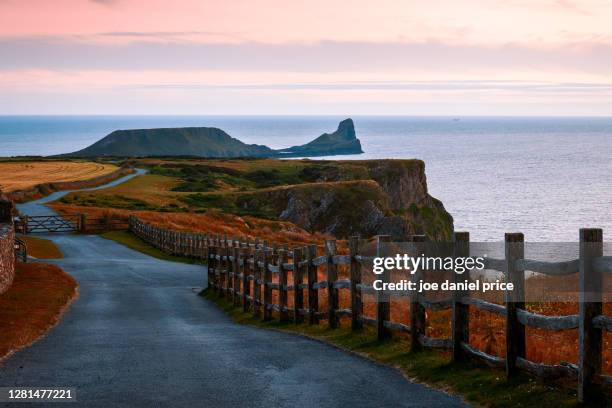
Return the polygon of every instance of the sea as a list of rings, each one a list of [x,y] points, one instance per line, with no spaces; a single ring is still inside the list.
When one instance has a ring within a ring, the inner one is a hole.
[[[501,241],[505,232],[523,232],[527,242],[577,242],[580,227],[603,227],[606,242],[612,237],[612,118],[562,117],[436,117],[352,116],[365,154],[333,157],[333,159],[347,159],[418,158],[425,162],[429,193],[442,201],[454,218],[456,231],[470,231],[472,241]],[[193,126],[209,126],[221,128],[231,135],[247,143],[265,144],[273,148],[282,148],[305,143],[325,132],[333,132],[344,117],[336,116],[0,116],[0,156],[50,155],[74,151],[85,147],[117,129]]]

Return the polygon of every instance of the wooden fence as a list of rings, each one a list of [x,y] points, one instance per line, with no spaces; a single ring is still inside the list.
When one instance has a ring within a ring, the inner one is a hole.
[[[167,253],[208,260],[208,285],[216,292],[233,300],[236,306],[265,320],[272,319],[274,311],[280,320],[314,324],[326,319],[331,328],[337,328],[342,317],[350,318],[352,329],[359,330],[365,325],[374,327],[379,339],[389,338],[393,332],[410,333],[412,349],[441,348],[452,350],[452,360],[459,362],[474,358],[494,367],[504,368],[509,379],[522,370],[549,379],[568,377],[578,381],[578,400],[586,401],[612,388],[612,376],[602,375],[603,335],[612,330],[612,316],[603,315],[602,274],[612,272],[612,257],[603,257],[602,229],[580,229],[580,259],[563,262],[546,262],[524,259],[524,239],[521,233],[505,234],[505,259],[486,258],[486,269],[504,272],[507,282],[513,282],[515,290],[507,294],[504,304],[496,304],[469,296],[468,292],[455,291],[452,298],[440,301],[429,301],[417,294],[410,295],[410,325],[392,321],[390,296],[362,282],[362,269],[375,258],[361,254],[359,237],[350,237],[348,255],[337,254],[335,241],[326,241],[323,255],[318,255],[316,246],[312,245],[291,250],[264,242],[229,239],[225,237],[171,231],[150,225],[130,216],[130,228],[139,237]],[[524,304],[525,270],[555,276],[579,274],[580,298],[578,315],[546,316],[527,311]],[[525,327],[534,327],[554,331],[579,329],[579,361],[577,365],[569,364],[548,365],[526,360]],[[503,316],[506,321],[506,358],[501,358],[476,349],[469,344],[470,306]],[[440,310],[451,309],[452,338],[433,338],[426,335],[426,310]],[[454,257],[467,257],[470,253],[469,233],[457,232],[454,237]],[[366,317],[363,312],[363,294],[373,294],[376,298],[376,317]],[[350,308],[339,308],[339,290],[348,290],[350,294]],[[319,290],[327,290],[327,309],[319,310]],[[338,279],[339,265],[347,265],[350,279]],[[382,247],[389,237],[380,235],[377,239],[377,256],[381,256]],[[326,279],[318,281],[318,269],[325,267]],[[458,282],[465,280],[465,276],[453,274]],[[293,298],[293,308],[287,307],[290,294]],[[278,303],[273,303],[273,291],[277,291]],[[382,276],[383,281],[391,281],[386,271]],[[423,237],[417,235],[412,241],[424,241]],[[294,278],[288,282],[289,273]],[[306,297],[308,307],[304,307]]]
[[[26,215],[22,215],[14,221],[15,229],[18,233],[28,234],[37,233],[56,233],[71,232],[96,233],[113,230],[127,230],[129,227],[129,221],[124,217],[106,216],[98,217],[87,217],[86,214],[66,214],[62,215],[40,215],[36,216]]]

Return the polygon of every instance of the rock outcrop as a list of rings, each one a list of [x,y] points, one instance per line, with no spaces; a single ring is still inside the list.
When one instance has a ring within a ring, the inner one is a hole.
[[[453,218],[444,208],[441,202],[428,194],[423,162],[419,160],[374,160],[372,161],[358,161],[351,165],[351,171],[339,171],[325,174],[324,179],[319,182],[274,188],[261,191],[237,194],[235,198],[235,207],[247,211],[255,211],[265,208],[267,213],[275,214],[278,219],[289,221],[307,230],[328,233],[339,238],[345,238],[357,234],[366,237],[377,235],[391,235],[394,240],[405,240],[409,235],[424,234],[435,240],[451,240],[453,231]],[[364,178],[357,181],[354,177]]]
[[[340,122],[337,130],[331,134],[325,133],[314,140],[304,145],[298,146],[294,146],[290,148],[279,150],[280,153],[285,156],[308,156],[312,157],[321,156],[351,154],[359,154],[363,153],[359,139],[357,139],[353,121],[349,118]]]

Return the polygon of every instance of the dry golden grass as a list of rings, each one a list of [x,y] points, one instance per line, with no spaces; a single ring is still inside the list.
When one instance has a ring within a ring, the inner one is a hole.
[[[113,165],[89,162],[63,161],[21,161],[19,162],[0,162],[0,190],[4,191],[5,193],[30,188],[39,184],[59,182],[67,182],[88,180],[114,172],[119,168]]]
[[[27,247],[28,255],[40,259],[58,259],[63,258],[63,255],[59,249],[52,241],[45,239],[34,237],[30,235],[26,236],[24,235],[20,235],[19,238],[26,243]]]
[[[57,323],[62,313],[76,296],[78,285],[74,279],[57,266],[39,263],[30,263],[26,264],[18,264],[14,282],[8,291],[0,295],[0,360],[11,353],[32,343],[42,336]]]
[[[91,191],[70,193],[67,198],[79,196],[83,198],[94,197],[102,198],[107,197],[121,196],[126,198],[143,201],[154,206],[163,206],[171,204],[179,204],[176,198],[189,193],[175,192],[170,190],[180,182],[176,178],[159,175],[148,174],[139,176],[113,187],[104,189]]]
[[[294,246],[312,244],[319,244],[333,237],[318,233],[310,233],[289,222],[266,220],[253,217],[242,217],[215,211],[209,211],[205,213],[179,213],[147,211],[137,211],[72,205],[56,202],[49,205],[61,214],[71,214],[82,213],[87,215],[88,219],[111,217],[121,219],[127,219],[129,215],[134,215],[143,221],[150,223],[156,226],[173,230],[197,233],[215,234],[226,235],[230,238],[234,237],[245,238],[252,240],[258,239],[272,243],[286,244],[290,247]],[[340,248],[344,250],[345,246],[343,241],[339,241]]]

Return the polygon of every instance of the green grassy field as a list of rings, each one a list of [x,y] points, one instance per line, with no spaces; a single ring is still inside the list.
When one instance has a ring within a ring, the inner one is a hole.
[[[109,231],[100,235],[104,238],[112,240],[128,247],[129,248],[142,253],[162,260],[192,264],[201,263],[204,262],[194,259],[171,255],[167,254],[160,250],[145,242],[130,232],[126,231]]]
[[[410,352],[409,338],[398,336],[383,342],[376,340],[375,332],[370,327],[356,333],[345,327],[333,330],[324,325],[309,326],[305,324],[281,323],[276,320],[265,322],[248,314],[242,313],[242,309],[234,307],[232,303],[216,294],[211,290],[205,290],[200,294],[205,298],[215,303],[238,323],[270,329],[287,331],[328,343],[349,352],[356,353],[370,359],[399,369],[406,377],[461,396],[471,404],[490,407],[505,408],[537,407],[542,408],[579,407],[574,389],[557,384],[547,384],[531,376],[524,375],[507,382],[504,371],[472,364],[455,364],[450,362],[449,352],[434,351]],[[606,407],[606,400],[599,404],[589,405]]]

